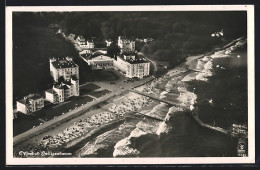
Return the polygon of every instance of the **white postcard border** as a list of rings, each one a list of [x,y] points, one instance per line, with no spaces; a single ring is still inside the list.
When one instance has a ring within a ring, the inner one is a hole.
[[[255,163],[255,87],[254,76],[255,78],[254,60],[254,5],[175,5],[177,6],[171,5],[166,6],[158,5],[147,5],[145,6],[69,6],[46,6],[6,7],[6,165],[74,165],[112,164],[220,164]],[[183,157],[153,158],[44,158],[13,158],[13,109],[12,100],[13,96],[12,69],[12,12],[17,12],[19,11],[74,11],[95,11],[99,12],[104,11],[247,11],[248,33],[248,137],[248,149],[248,157]]]

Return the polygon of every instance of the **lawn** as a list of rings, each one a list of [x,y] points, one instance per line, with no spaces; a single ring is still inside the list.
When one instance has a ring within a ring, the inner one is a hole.
[[[101,87],[95,84],[91,83],[80,87],[80,95],[85,95],[90,93],[91,92],[96,90],[100,88]]]
[[[96,77],[97,75],[98,81],[115,81],[119,79],[119,78],[113,71],[107,70],[97,70]]]
[[[115,81],[120,79],[120,78],[116,73],[115,74],[113,70],[105,69],[107,70],[91,70],[87,72],[88,71],[84,72],[82,71],[80,76],[81,78],[81,83],[97,81]]]
[[[25,115],[21,113],[17,116],[20,117],[14,120],[13,132],[13,136],[15,136],[24,132],[30,129],[32,129],[33,126],[38,126],[41,122],[40,120],[36,119],[34,119]],[[19,118],[19,122],[17,121]]]
[[[110,93],[112,92],[106,89],[99,91],[95,91],[91,93],[91,95],[97,98],[102,97],[102,96]]]

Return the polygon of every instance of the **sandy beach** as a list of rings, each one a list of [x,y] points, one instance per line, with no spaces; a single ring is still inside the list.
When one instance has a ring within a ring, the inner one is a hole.
[[[40,150],[55,151],[63,151],[67,148],[71,148],[84,140],[89,139],[101,130],[105,131],[105,128],[117,123],[134,113],[130,111],[137,111],[141,113],[161,119],[165,119],[166,122],[169,116],[170,115],[157,115],[156,113],[160,108],[165,109],[170,109],[167,105],[158,102],[131,92],[109,99],[97,109],[90,110],[83,114],[46,132],[36,136],[24,142],[18,146],[14,147],[14,152],[16,153],[22,150],[26,150],[29,146],[30,149],[39,146]],[[172,99],[175,99],[177,104],[179,102],[175,98],[182,100],[181,106],[189,110],[190,101],[187,97],[187,89],[179,88],[182,79],[189,74],[190,68],[195,68],[198,64],[198,59],[204,57],[201,55],[195,56],[188,57],[186,62],[171,70],[166,74],[160,78],[137,88],[136,89],[156,96],[159,95],[161,99],[166,97],[168,92],[161,92],[157,89],[162,89],[168,85],[171,90]],[[150,132],[159,134],[165,122],[157,122],[155,128]],[[98,117],[104,117],[101,115],[106,115],[111,120],[99,121]],[[182,111],[182,108],[171,107],[172,111]],[[172,78],[172,82],[164,81],[165,78]],[[133,110],[128,108],[133,104]],[[175,91],[171,86],[176,86]],[[180,97],[182,96],[186,96],[186,98]],[[131,134],[135,134],[138,132],[134,132]],[[141,101],[141,104],[136,104]],[[119,152],[117,147],[117,152]],[[131,138],[131,136],[127,138]]]
[[[196,94],[186,88],[186,83],[193,80],[203,81],[207,81],[207,77],[212,76],[212,59],[218,57],[224,57],[231,51],[235,49],[242,44],[243,45],[244,41],[237,43],[226,49],[218,51],[211,55],[200,55],[188,57],[184,63],[170,70],[164,75],[135,89],[141,92],[156,96],[162,99],[169,100],[174,102],[180,107],[174,106],[170,107],[166,104],[155,101],[147,97],[131,92],[126,92],[118,96],[111,98],[104,102],[90,109],[83,114],[62,124],[58,125],[50,130],[25,141],[14,147],[14,152],[15,156],[20,157],[19,152],[28,150],[33,151],[63,151],[67,148],[71,148],[83,141],[87,144],[87,139],[91,139],[92,136],[99,132],[106,133],[106,128],[121,124],[125,118],[133,116],[137,112],[158,118],[162,120],[161,122],[155,121],[153,127],[144,122],[137,124],[135,129],[129,135],[118,142],[114,147],[115,148],[114,155],[118,156],[126,154],[121,151],[128,148],[130,154],[134,153],[138,155],[138,151],[134,150],[129,147],[129,141],[132,137],[149,133],[158,134],[164,133],[166,128],[166,124],[171,114],[175,112],[187,110],[192,111],[197,98]],[[162,115],[158,115],[158,110],[163,109],[166,114]],[[145,129],[139,130],[145,127]]]
[[[81,115],[62,124],[58,125],[54,128],[23,142],[16,146],[14,146],[14,152],[18,157],[17,153],[20,151],[32,150],[39,151],[37,150],[52,151],[61,151],[67,148],[72,147],[80,142],[85,139],[90,137],[101,130],[108,126],[115,124],[134,114],[139,109],[143,107],[151,107],[150,105],[153,101],[145,97],[130,92],[128,93],[124,93],[121,95],[110,99],[105,102],[100,104]]]

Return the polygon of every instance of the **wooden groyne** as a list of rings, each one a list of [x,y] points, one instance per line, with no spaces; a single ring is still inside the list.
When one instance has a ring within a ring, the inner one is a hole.
[[[245,39],[247,37],[245,36],[239,38],[235,40],[234,40],[226,45],[221,48],[224,49],[225,49],[240,41],[241,40]]]
[[[134,112],[136,113],[146,117],[152,119],[159,121],[164,121],[164,119],[159,118],[148,115],[145,114],[140,112]]]
[[[130,89],[130,91],[144,96],[148,97],[157,101],[165,103],[172,106],[180,107],[180,106],[167,100],[161,99],[157,97],[144,93],[138,91],[133,89]]]
[[[227,130],[220,127],[218,127],[212,126],[201,121],[198,117],[198,116],[192,113],[190,114],[196,122],[202,126],[211,130],[213,130],[229,136],[235,138],[248,138],[247,135],[238,134],[232,133],[232,131]]]

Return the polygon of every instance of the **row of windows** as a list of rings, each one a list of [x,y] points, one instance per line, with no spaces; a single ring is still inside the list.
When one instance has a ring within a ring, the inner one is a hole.
[[[73,71],[75,69],[62,69],[62,72],[67,71]],[[75,71],[76,72],[77,72],[76,68]]]

